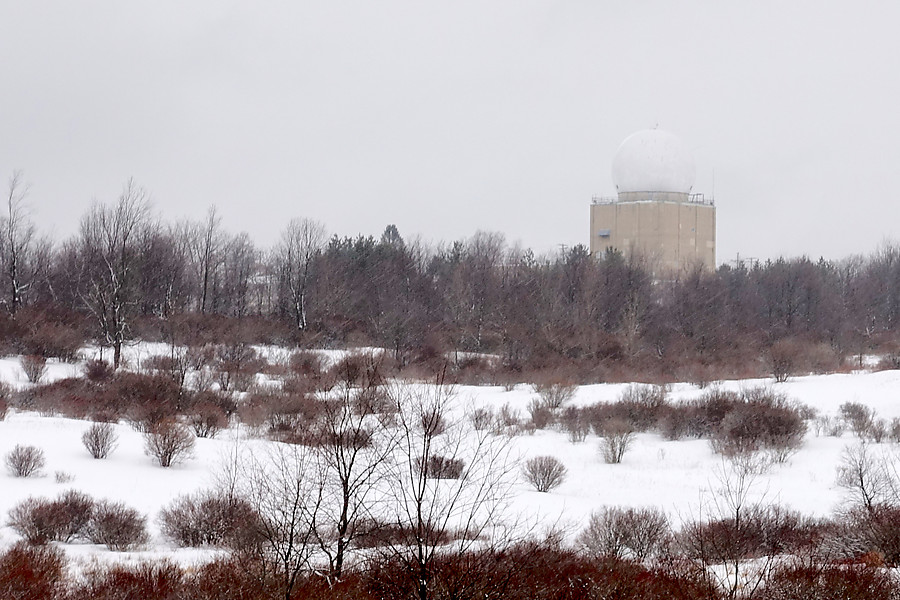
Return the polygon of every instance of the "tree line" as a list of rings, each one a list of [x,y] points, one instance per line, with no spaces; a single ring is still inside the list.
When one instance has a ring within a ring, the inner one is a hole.
[[[869,256],[854,256],[839,261],[781,258],[756,264],[724,264],[712,273],[698,266],[655,280],[649,259],[610,251],[595,257],[581,244],[542,256],[505,240],[503,234],[478,231],[467,239],[437,244],[405,240],[393,224],[379,237],[329,235],[323,224],[305,218],[290,221],[272,247],[260,247],[246,233],[228,232],[214,206],[198,221],[167,222],[153,212],[147,191],[130,179],[114,201],[95,204],[82,216],[78,233],[62,241],[41,235],[28,210],[27,187],[18,171],[11,177],[0,226],[0,301],[5,309],[0,331],[6,350],[65,357],[72,347],[90,338],[111,349],[113,362],[119,364],[122,346],[135,337],[191,344],[230,336],[249,343],[267,342],[312,347],[375,345],[389,349],[399,368],[441,359],[453,352],[493,354],[493,368],[509,372],[569,368],[579,380],[642,378],[702,380],[720,375],[747,375],[774,368],[787,359],[789,369],[832,370],[875,349],[893,356],[900,316],[900,246],[885,242]]]

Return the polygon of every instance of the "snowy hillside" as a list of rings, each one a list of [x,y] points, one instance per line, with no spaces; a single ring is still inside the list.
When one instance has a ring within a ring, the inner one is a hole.
[[[81,437],[89,422],[10,410],[0,425],[0,456],[4,456],[19,443],[37,446],[46,453],[46,464],[40,477],[15,478],[4,470],[0,475],[0,549],[13,544],[20,537],[4,522],[9,509],[28,496],[54,497],[71,488],[99,498],[121,501],[147,515],[152,539],[143,550],[130,554],[131,558],[170,554],[183,563],[200,560],[216,551],[177,549],[162,538],[157,520],[158,511],[178,495],[212,487],[227,457],[248,433],[235,425],[212,439],[198,439],[193,457],[169,469],[160,468],[144,452],[142,435],[123,422],[117,425],[118,446],[107,460],[93,460],[82,445]],[[591,512],[605,505],[658,507],[667,513],[674,524],[707,513],[724,462],[703,439],[669,441],[653,433],[638,433],[621,464],[606,464],[599,453],[599,438],[591,433],[580,443],[571,443],[563,430],[545,429],[512,437],[512,454],[519,460],[541,455],[555,456],[569,469],[565,483],[549,493],[538,493],[522,479],[513,486],[509,516],[565,528],[573,536],[583,528]],[[810,425],[801,449],[784,464],[774,464],[758,478],[751,495],[794,508],[808,515],[828,515],[840,504],[846,493],[834,483],[842,449],[856,441],[849,430],[840,437],[817,437]],[[886,371],[798,377],[780,385],[765,381],[732,381],[719,384],[725,389],[737,390],[760,385],[770,386],[823,415],[836,415],[841,404],[850,401],[868,405],[884,418],[900,417],[900,404],[895,397],[900,386],[900,371]],[[530,386],[520,385],[508,392],[501,387],[457,387],[454,404],[458,413],[482,406],[498,411],[503,406],[527,419],[527,406],[535,396]],[[579,387],[571,404],[576,406],[616,400],[626,385],[603,384]],[[66,553],[80,560],[120,560],[129,554],[111,552],[103,547],[80,543],[64,545]],[[16,358],[0,360],[0,377],[18,389],[28,385]],[[704,392],[688,384],[675,384],[668,393],[670,402],[697,398]],[[79,374],[79,365],[50,364],[46,380]],[[884,451],[892,452],[891,443],[880,444]],[[142,347],[140,353],[152,353],[152,349]]]

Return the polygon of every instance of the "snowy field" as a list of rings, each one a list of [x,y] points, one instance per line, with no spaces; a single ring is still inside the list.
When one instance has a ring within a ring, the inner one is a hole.
[[[0,456],[4,456],[17,444],[36,445],[45,451],[47,463],[40,477],[14,478],[4,469],[0,474],[0,549],[14,543],[19,536],[4,523],[10,507],[30,496],[55,497],[69,489],[80,490],[96,498],[121,501],[147,514],[152,540],[141,552],[113,553],[100,546],[74,544],[62,546],[75,561],[131,560],[168,555],[185,564],[206,558],[213,550],[176,549],[160,537],[157,513],[176,496],[212,486],[225,458],[243,436],[236,428],[224,431],[214,439],[198,439],[193,458],[168,469],[159,468],[144,454],[142,436],[125,423],[118,424],[119,445],[107,460],[93,460],[82,446],[81,435],[90,422],[52,417],[12,410],[0,424]],[[512,438],[513,454],[522,460],[539,455],[555,455],[569,470],[564,484],[549,493],[537,493],[524,480],[514,485],[510,516],[568,529],[573,535],[582,528],[591,512],[605,505],[660,507],[674,523],[707,515],[723,464],[705,440],[668,441],[655,434],[638,434],[620,465],[605,464],[599,452],[599,438],[590,434],[583,443],[571,443],[565,431],[545,430]],[[844,493],[834,482],[842,449],[856,441],[849,430],[841,438],[816,436],[810,425],[802,448],[784,464],[773,466],[757,480],[753,494],[770,502],[783,504],[810,515],[828,515],[843,501]],[[871,406],[882,418],[900,417],[900,370],[797,377],[779,385],[767,380],[720,382],[726,390],[765,385],[817,410],[820,415],[837,415],[840,404],[851,401]],[[457,387],[456,402],[459,411],[484,406],[497,410],[506,404],[526,419],[534,392],[522,384],[509,392],[500,387]],[[626,386],[617,383],[579,387],[572,404],[579,405],[616,400]],[[0,377],[16,388],[29,385],[16,358],[0,359]],[[80,374],[80,365],[49,364],[46,381]],[[670,402],[701,396],[703,391],[687,384],[671,385]],[[139,364],[141,356],[160,353],[160,349],[145,345],[130,349],[130,364]],[[894,451],[887,442],[884,451]]]

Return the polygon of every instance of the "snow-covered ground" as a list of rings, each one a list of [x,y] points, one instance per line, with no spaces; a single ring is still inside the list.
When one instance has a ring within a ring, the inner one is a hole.
[[[27,496],[55,497],[71,488],[95,497],[121,501],[147,514],[153,540],[145,550],[128,555],[132,559],[171,553],[181,563],[204,559],[211,551],[175,549],[162,539],[156,519],[160,509],[178,495],[210,487],[240,434],[232,428],[213,439],[198,439],[193,458],[166,470],[157,466],[144,454],[142,436],[126,424],[118,425],[118,447],[107,460],[93,460],[82,446],[81,437],[89,422],[11,411],[0,425],[0,458],[19,443],[42,447],[48,461],[41,477],[15,478],[0,470],[0,549],[16,542],[18,535],[4,523],[9,509]],[[676,523],[708,514],[723,463],[705,440],[668,441],[655,434],[639,434],[620,465],[605,464],[599,452],[599,438],[590,434],[583,443],[571,443],[565,431],[545,430],[512,438],[513,453],[522,459],[540,455],[554,455],[568,467],[568,477],[562,485],[548,494],[535,492],[523,481],[514,485],[511,509],[517,516],[576,531],[582,528],[591,512],[605,505],[658,506]],[[834,482],[842,448],[857,441],[849,431],[840,438],[816,436],[811,426],[802,448],[783,465],[775,465],[759,477],[752,494],[811,515],[828,515],[841,503],[845,493]],[[836,415],[842,402],[859,402],[874,408],[881,418],[900,417],[900,370],[797,377],[779,385],[767,380],[722,382],[726,390],[765,385],[817,410],[822,415]],[[456,391],[458,410],[483,406],[498,410],[505,405],[527,418],[527,406],[534,396],[530,387],[521,384],[509,392],[500,387],[459,386]],[[579,387],[572,404],[579,405],[615,400],[626,386],[619,383]],[[121,560],[125,556],[95,545],[75,544],[65,546],[67,554],[80,560]],[[0,378],[16,387],[29,385],[16,358],[0,359]],[[675,401],[699,396],[703,391],[685,383],[671,386],[669,399]],[[79,365],[50,363],[46,380],[79,374]],[[145,346],[129,349],[128,361],[133,365],[163,349]]]

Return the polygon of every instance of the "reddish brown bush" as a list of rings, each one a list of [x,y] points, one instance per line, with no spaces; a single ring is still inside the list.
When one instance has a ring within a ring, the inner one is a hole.
[[[215,355],[216,359],[214,365],[216,369],[220,388],[224,391],[232,390],[245,392],[255,380],[255,375],[263,370],[265,362],[252,347],[242,342],[222,344],[215,346]]]
[[[177,498],[160,512],[159,520],[163,534],[178,545],[194,547],[208,545],[214,546],[227,545],[234,545],[237,540],[246,539],[246,532],[242,530],[254,527],[258,520],[256,513],[247,502],[217,492],[206,492]]]
[[[124,600],[128,599],[155,600],[179,600],[186,598],[183,571],[176,565],[165,561],[154,563],[143,563],[135,566],[125,565],[115,565],[98,568],[85,574],[82,581],[74,587],[69,596],[69,600]]]
[[[108,381],[114,376],[115,372],[111,365],[105,361],[97,359],[93,359],[86,362],[83,368],[83,372],[87,380],[96,383],[103,383]]]
[[[123,409],[119,398],[106,387],[91,382],[82,378],[65,378],[49,384],[35,386],[15,394],[13,404],[25,410],[35,410],[44,415],[54,415],[59,414],[72,418],[92,417],[96,420],[116,420]]]
[[[530,427],[540,430],[545,429],[554,422],[554,415],[551,409],[544,405],[543,402],[537,399],[532,399],[529,403],[527,409],[531,418]]]
[[[150,430],[144,433],[145,453],[155,459],[161,467],[166,468],[188,459],[192,456],[195,443],[195,436],[186,426],[175,421],[167,420],[155,426]]]
[[[352,352],[345,355],[334,364],[328,371],[329,376],[336,382],[340,382],[351,387],[364,388],[381,386],[384,382],[385,358],[383,353],[369,352]]]
[[[44,600],[61,597],[64,590],[66,570],[66,562],[63,554],[59,549],[49,546],[40,547],[19,543],[0,554],[0,592],[5,600]]]
[[[149,540],[146,528],[146,519],[134,509],[128,507],[123,504],[106,501],[96,502],[92,517],[86,531],[87,537],[92,543],[106,545],[110,550],[121,551],[126,551],[145,543]]]
[[[790,564],[775,569],[770,573],[764,585],[752,598],[762,600],[896,600],[900,594],[900,586],[890,571],[873,567],[807,564]]]
[[[8,411],[9,406],[8,401],[4,398],[0,397],[0,421],[4,420],[6,415]]]
[[[182,409],[183,396],[181,388],[169,378],[163,375],[151,375],[127,372],[118,374],[108,385],[109,392],[117,397],[125,409],[126,417],[135,429],[142,432],[147,432],[165,421],[174,419]]]
[[[798,408],[790,405],[783,397],[763,389],[743,391],[741,399],[719,422],[713,438],[713,449],[723,455],[730,455],[762,449],[769,449],[780,452],[781,463],[791,451],[801,446],[806,429],[806,424]]]
[[[194,404],[189,413],[188,417],[188,421],[195,435],[200,438],[214,438],[220,431],[228,426],[228,418],[225,412],[217,405],[208,401],[201,401]]]
[[[85,494],[71,490],[54,500],[29,498],[19,503],[10,510],[8,517],[8,525],[25,538],[28,543],[41,545],[51,541],[69,542],[78,537],[83,535],[93,513],[94,500]]]
[[[76,357],[79,349],[84,345],[85,337],[79,327],[72,327],[70,323],[77,323],[81,320],[71,313],[57,316],[48,316],[30,312],[25,314],[20,313],[20,317],[25,325],[25,330],[20,342],[20,346],[23,353],[48,357],[55,357],[65,361],[73,361]]]
[[[822,541],[827,530],[823,524],[801,516],[797,512],[776,505],[767,507],[759,506],[745,512],[740,519],[728,518],[689,524],[682,528],[679,538],[682,548],[689,557],[696,558],[712,564],[728,561],[748,559],[764,556],[773,556],[814,550]]]
[[[188,575],[189,579],[185,583],[188,597],[192,600],[266,600],[277,597],[278,593],[275,585],[264,577],[257,576],[259,569],[252,568],[248,569],[246,562],[233,559],[219,559],[196,568]],[[318,597],[328,597],[324,594]]]

